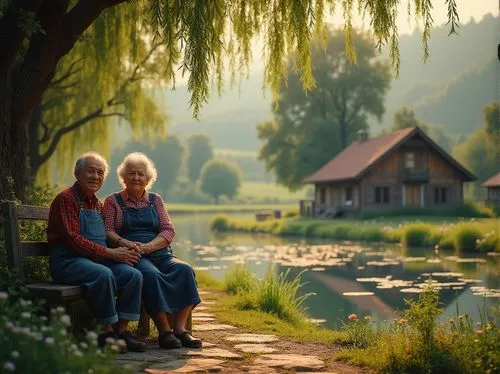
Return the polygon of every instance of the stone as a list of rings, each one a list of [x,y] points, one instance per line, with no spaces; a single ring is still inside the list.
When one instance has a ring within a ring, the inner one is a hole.
[[[201,325],[197,325],[196,327],[196,331],[208,331],[221,330],[236,329],[236,327],[230,325],[222,324],[205,324]]]
[[[197,351],[190,351],[186,354],[189,356],[194,356],[210,358],[214,358],[235,359],[242,359],[242,356],[238,354],[229,351],[221,348],[208,348],[210,349],[205,349]]]
[[[159,364],[153,365],[146,369],[145,368],[145,373],[152,374],[165,374],[174,372],[175,373],[191,373],[211,371],[220,371],[222,368],[219,366],[225,361],[218,359],[194,358],[186,358]]]
[[[253,363],[258,366],[260,365],[265,366],[274,367],[278,367],[284,369],[300,371],[306,371],[317,370],[321,369],[325,366],[323,361],[316,356],[311,356],[295,354],[269,354],[258,357]]]
[[[216,320],[212,317],[201,317],[193,316],[192,319],[193,322],[212,322]]]
[[[202,305],[198,305],[193,311],[193,313],[194,315],[195,311],[206,311],[210,309],[208,306]]]
[[[196,309],[194,312],[193,310],[192,316],[193,318],[198,317],[203,317],[212,318],[214,317],[213,314],[201,312],[197,312]]]
[[[246,353],[261,353],[259,354],[268,353],[272,353],[276,351],[276,349],[265,345],[257,344],[238,344],[234,346],[234,347]]]
[[[279,340],[275,335],[257,334],[236,334],[225,337],[224,339],[233,342],[252,343],[265,343],[274,342]]]
[[[171,349],[167,350],[157,347],[150,347],[144,352],[128,352],[124,354],[120,354],[115,356],[115,360],[119,362],[136,361],[142,362],[155,361],[167,359],[173,359],[183,354],[183,348],[175,349]]]

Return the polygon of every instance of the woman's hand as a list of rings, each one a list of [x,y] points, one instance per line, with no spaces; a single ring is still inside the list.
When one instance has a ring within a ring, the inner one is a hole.
[[[131,250],[133,250],[139,253],[139,247],[137,243],[123,238],[120,238],[117,242],[118,246],[127,248]]]
[[[138,243],[139,245],[139,253],[144,254],[149,254],[153,252],[154,252],[155,249],[151,243]]]
[[[130,250],[129,248],[121,247],[116,248],[107,248],[106,253],[110,259],[116,262],[125,263],[131,266],[133,266],[139,262],[141,258],[140,254],[134,250]]]

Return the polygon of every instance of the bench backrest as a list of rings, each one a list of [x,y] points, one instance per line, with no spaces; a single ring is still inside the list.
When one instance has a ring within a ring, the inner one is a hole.
[[[24,280],[22,261],[24,256],[50,256],[50,250],[47,242],[22,242],[20,237],[19,220],[38,220],[47,221],[49,214],[49,208],[36,206],[22,205],[17,205],[13,202],[8,201],[2,204],[4,221],[5,241],[7,253],[8,267],[12,270],[17,270],[17,273],[21,280]]]

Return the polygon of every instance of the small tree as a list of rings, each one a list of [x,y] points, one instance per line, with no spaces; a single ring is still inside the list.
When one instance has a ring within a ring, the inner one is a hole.
[[[199,179],[201,170],[205,163],[213,158],[213,147],[211,143],[211,139],[207,135],[201,134],[191,135],[187,140],[188,151],[187,164],[188,177],[192,182],[196,182]]]
[[[216,203],[218,205],[220,196],[224,195],[230,198],[232,198],[237,195],[241,182],[241,171],[237,166],[229,162],[221,160],[211,160],[206,163],[201,170],[200,179],[200,186],[201,190],[214,198]]]

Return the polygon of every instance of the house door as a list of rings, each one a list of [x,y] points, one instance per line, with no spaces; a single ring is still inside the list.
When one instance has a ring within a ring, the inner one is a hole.
[[[415,184],[408,184],[410,185],[405,185],[405,200],[406,206],[420,206],[421,204],[421,185]]]

